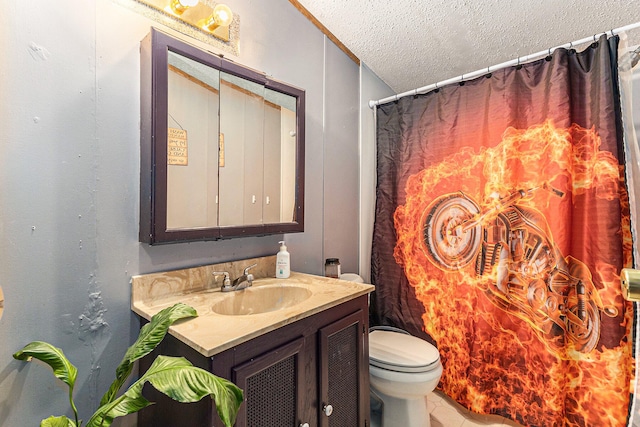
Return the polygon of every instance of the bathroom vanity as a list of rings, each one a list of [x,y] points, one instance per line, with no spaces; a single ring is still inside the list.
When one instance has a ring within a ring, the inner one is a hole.
[[[275,256],[245,261],[135,277],[132,281],[132,309],[144,319],[148,319],[161,309],[179,302],[192,305],[200,316],[173,325],[167,336],[154,352],[140,362],[141,371],[146,370],[158,354],[185,357],[195,365],[233,382],[245,391],[245,399],[237,418],[236,426],[266,427],[281,426],[369,426],[368,325],[368,293],[374,289],[369,285],[292,272],[289,279],[273,279]],[[158,403],[140,412],[138,425],[155,427],[183,425],[196,426],[221,426],[212,399],[206,398],[195,404],[178,404],[147,385],[145,389],[146,398]],[[238,277],[244,267],[257,262],[254,285],[244,291],[220,292],[221,279],[215,280],[214,271],[229,271],[232,277]]]

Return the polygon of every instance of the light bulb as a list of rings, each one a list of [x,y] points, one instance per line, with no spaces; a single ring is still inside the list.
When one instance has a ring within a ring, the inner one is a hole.
[[[171,0],[170,7],[173,12],[179,15],[180,15],[190,7],[196,6],[198,4],[199,0]]]
[[[215,19],[219,26],[229,26],[233,19],[233,14],[230,8],[223,4],[218,4],[213,11],[213,15]]]
[[[204,28],[210,31],[212,31],[221,26],[229,26],[233,19],[233,14],[230,8],[223,4],[218,4],[213,10],[213,14],[209,17],[204,25]]]

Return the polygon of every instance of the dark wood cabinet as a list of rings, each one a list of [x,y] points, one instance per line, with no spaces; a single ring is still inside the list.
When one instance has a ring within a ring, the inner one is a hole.
[[[245,392],[245,405],[238,415],[236,426],[294,426],[299,418],[304,401],[299,397],[303,396],[305,386],[304,375],[304,338],[298,338],[290,343],[271,350],[257,358],[232,368],[233,374],[233,382]]]
[[[169,334],[156,350],[141,361],[141,369],[147,369],[157,354],[186,357],[195,365],[228,379],[243,389],[245,396],[235,426],[243,427],[369,427],[368,318],[367,295],[343,303],[265,334],[211,357],[205,357]],[[222,427],[213,402],[206,398],[194,404],[178,404],[147,385],[144,391],[146,398],[158,403],[139,412],[138,426],[142,427],[185,426],[208,426]]]
[[[368,396],[368,345],[364,345],[367,340],[359,337],[367,334],[368,326],[363,323],[362,309],[322,328],[318,331],[319,341],[319,378],[320,408],[321,412],[318,425],[324,427],[364,426],[367,419],[369,409],[360,403],[362,395]],[[366,378],[360,373],[367,372]]]

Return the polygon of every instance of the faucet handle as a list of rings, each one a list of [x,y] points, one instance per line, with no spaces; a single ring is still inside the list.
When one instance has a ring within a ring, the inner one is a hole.
[[[251,285],[254,278],[253,274],[248,273],[249,270],[254,267],[257,266],[257,263],[255,263],[249,266],[244,269],[244,277],[245,275],[247,280],[250,284]]]
[[[230,280],[230,276],[228,272],[218,272],[214,271],[212,274],[215,276],[224,275],[223,284],[222,288],[230,287],[231,285]]]
[[[252,268],[257,266],[257,263],[255,263],[249,266],[244,269],[244,275],[247,275],[249,270]]]

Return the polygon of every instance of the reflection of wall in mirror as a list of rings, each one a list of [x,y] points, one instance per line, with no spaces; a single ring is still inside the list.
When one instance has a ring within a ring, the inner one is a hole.
[[[265,105],[265,139],[264,162],[265,166],[264,187],[264,223],[280,223],[293,221],[295,202],[295,174],[297,141],[295,133],[296,125],[296,116],[294,112],[284,107],[267,101]]]
[[[281,171],[281,191],[280,222],[291,222],[298,219],[294,218],[295,206],[296,171],[297,147],[296,122],[296,113],[286,108],[282,107],[281,112],[282,116],[281,137],[282,144],[281,149],[282,166]]]
[[[280,222],[280,206],[281,202],[280,193],[281,163],[281,112],[279,106],[269,102],[265,102],[264,120],[265,124],[264,131],[264,163],[265,167],[264,182],[263,218],[265,223],[276,223]]]
[[[246,180],[248,172],[254,171],[255,175],[263,172],[252,168],[257,165],[251,164],[254,156],[262,156],[260,143],[259,153],[249,147],[245,142],[247,138],[255,138],[259,127],[260,135],[262,131],[261,120],[257,124],[255,119],[249,120],[248,115],[255,112],[258,104],[249,93],[223,79],[221,80],[220,93],[222,107],[220,111],[220,130],[225,136],[225,167],[219,170],[220,195],[219,226],[243,225],[245,220],[245,209],[248,205],[245,200],[246,187],[253,187]],[[247,195],[248,198],[255,194],[255,190]]]
[[[242,221],[235,224],[261,224],[263,220],[263,206],[262,202],[264,195],[263,185],[264,173],[264,97],[253,94],[244,94],[245,105],[244,126],[244,157],[236,163],[244,163],[244,170],[243,185],[237,193],[243,198],[243,210]]]
[[[221,73],[221,103],[220,124],[221,130],[225,135],[225,160],[228,166],[220,170],[220,226],[270,224],[293,221],[295,204],[295,181],[297,144],[296,129],[296,113],[282,105],[295,107],[295,98],[288,95],[278,94],[259,85],[251,87],[251,82],[243,82],[241,87],[234,80],[227,82],[227,74]],[[265,90],[265,98],[257,94]]]
[[[167,229],[214,227],[218,225],[217,193],[218,183],[218,116],[219,94],[217,89],[177,69],[170,67],[168,75],[168,89],[169,127],[187,130],[189,166],[167,165]]]

